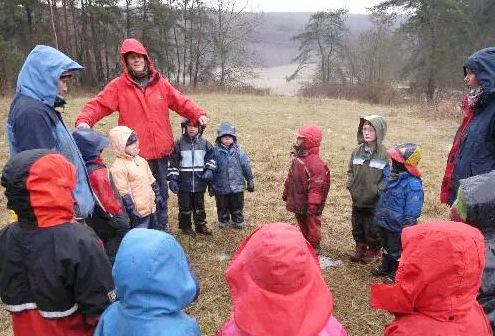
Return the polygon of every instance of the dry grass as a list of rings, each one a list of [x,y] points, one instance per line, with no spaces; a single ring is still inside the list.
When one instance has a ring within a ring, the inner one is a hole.
[[[344,185],[346,165],[351,151],[356,146],[356,130],[359,116],[377,114],[385,116],[388,122],[387,146],[407,141],[417,142],[421,147],[423,158],[420,166],[424,175],[425,203],[420,221],[443,218],[447,218],[447,209],[439,204],[439,190],[445,162],[457,124],[452,120],[435,120],[419,118],[414,107],[387,107],[336,100],[292,98],[288,97],[202,94],[192,98],[209,112],[213,126],[206,129],[205,137],[213,142],[215,135],[215,125],[222,121],[231,121],[237,128],[239,141],[251,158],[255,177],[256,189],[255,193],[246,193],[245,215],[247,226],[241,232],[230,228],[220,231],[216,225],[214,201],[208,197],[206,206],[209,221],[214,227],[214,235],[210,237],[185,237],[179,234],[179,239],[186,250],[200,281],[201,296],[187,311],[198,319],[203,335],[215,335],[230,311],[230,298],[223,274],[229,262],[217,260],[216,256],[221,253],[231,254],[242,240],[254,227],[266,222],[283,221],[294,223],[293,215],[286,211],[281,196],[293,135],[302,124],[314,123],[324,127],[324,138],[320,155],[328,164],[332,172],[332,181],[330,195],[323,216],[324,233],[323,250],[325,255],[343,260],[343,265],[324,270],[324,276],[335,298],[335,316],[344,324],[350,335],[380,335],[384,327],[391,319],[390,315],[369,308],[369,284],[376,280],[368,274],[373,265],[351,264],[345,255],[353,246],[350,223],[351,201]],[[72,125],[75,116],[86,99],[71,99],[64,118]],[[172,231],[177,233],[177,200],[172,196],[169,205]],[[4,135],[0,143],[0,165],[4,164],[8,156]],[[106,132],[115,124],[115,117],[96,127],[99,131]],[[8,328],[8,318],[4,312],[0,317],[1,327],[6,331],[2,335],[10,335]],[[0,99],[0,108],[4,125],[9,101]],[[3,193],[0,199],[2,224],[6,223],[5,199]],[[179,134],[180,117],[172,113],[175,135]]]

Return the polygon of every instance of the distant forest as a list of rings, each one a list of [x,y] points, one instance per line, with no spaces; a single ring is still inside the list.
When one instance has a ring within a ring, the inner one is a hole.
[[[178,87],[216,86],[220,89],[243,84],[243,80],[252,74],[252,66],[272,66],[296,63],[299,68],[292,74],[287,74],[287,80],[295,79],[303,68],[315,68],[312,85],[326,88],[347,87],[354,88],[373,87],[380,90],[404,83],[410,91],[432,102],[437,95],[461,85],[462,62],[475,50],[493,44],[495,33],[495,0],[388,0],[371,9],[369,15],[351,15],[344,9],[330,10],[314,13],[253,13],[244,11],[237,0],[212,0],[207,3],[199,0],[0,0],[0,89],[5,93],[15,88],[16,76],[26,56],[36,44],[45,44],[54,46],[84,65],[86,69],[77,78],[81,88],[98,89],[120,72],[119,47],[125,37],[139,38],[147,48],[156,68]]]

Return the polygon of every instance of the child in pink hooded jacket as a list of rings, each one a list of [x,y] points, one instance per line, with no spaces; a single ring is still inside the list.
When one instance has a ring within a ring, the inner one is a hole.
[[[347,336],[346,331],[333,315],[333,301],[332,296],[324,281],[320,268],[317,255],[298,229],[286,223],[273,223],[259,227],[241,243],[226,272],[226,278],[230,289],[233,302],[233,310],[230,317],[216,336],[257,336],[261,335],[280,336]]]

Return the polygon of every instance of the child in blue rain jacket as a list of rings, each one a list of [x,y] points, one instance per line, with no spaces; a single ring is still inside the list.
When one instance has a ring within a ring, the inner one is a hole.
[[[250,192],[254,192],[254,177],[251,168],[249,158],[237,142],[235,127],[226,121],[217,126],[217,135],[216,144],[214,150],[215,161],[217,165],[217,169],[214,175],[213,183],[210,189],[210,195],[215,195],[217,210],[218,220],[220,228],[225,228],[231,219],[235,228],[241,229],[244,224],[243,207],[244,209],[244,190],[246,189]]]
[[[167,233],[160,231],[148,229],[137,228],[130,231],[124,238],[118,251],[113,269],[113,275],[118,301],[108,307],[101,317],[94,336],[201,336],[197,321],[182,311],[195,300],[199,293],[199,288],[196,278],[191,269],[186,255],[174,237]]]

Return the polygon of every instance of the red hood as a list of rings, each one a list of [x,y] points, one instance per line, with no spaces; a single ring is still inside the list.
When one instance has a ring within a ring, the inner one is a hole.
[[[6,189],[5,193],[8,201],[8,207],[16,212],[21,222],[32,224],[41,227],[50,227],[73,221],[75,201],[72,194],[76,184],[76,167],[62,155],[48,150],[37,149],[24,151],[14,156],[5,167],[2,174],[2,184]]]
[[[410,314],[414,312],[420,313],[442,321],[449,321],[456,317],[460,317],[466,314],[476,302],[476,298],[480,287],[482,274],[485,264],[485,249],[483,237],[479,230],[463,223],[444,221],[439,221],[418,225],[404,229],[402,236],[402,246],[403,250],[395,284],[391,285],[376,284],[371,287],[371,304],[373,308],[380,308],[396,314]]]
[[[304,126],[298,131],[297,136],[298,137],[306,139],[300,146],[303,149],[309,149],[317,147],[319,147],[322,139],[322,130],[319,126],[311,125],[306,125],[308,126]]]
[[[156,71],[154,70],[153,65],[149,57],[146,48],[142,44],[142,43],[135,39],[125,39],[122,43],[120,51],[121,59],[121,63],[123,71],[129,77],[129,73],[127,65],[125,61],[125,54],[130,52],[134,52],[146,56],[146,60],[148,68],[150,71],[153,77]]]
[[[317,335],[324,327],[333,311],[333,298],[323,279],[317,257],[309,244],[298,229],[286,223],[271,223],[255,229],[251,235],[243,241],[234,256],[226,272],[227,281],[230,288],[234,306],[234,318],[237,326],[248,335],[265,335],[278,336],[293,335],[306,336]]]

